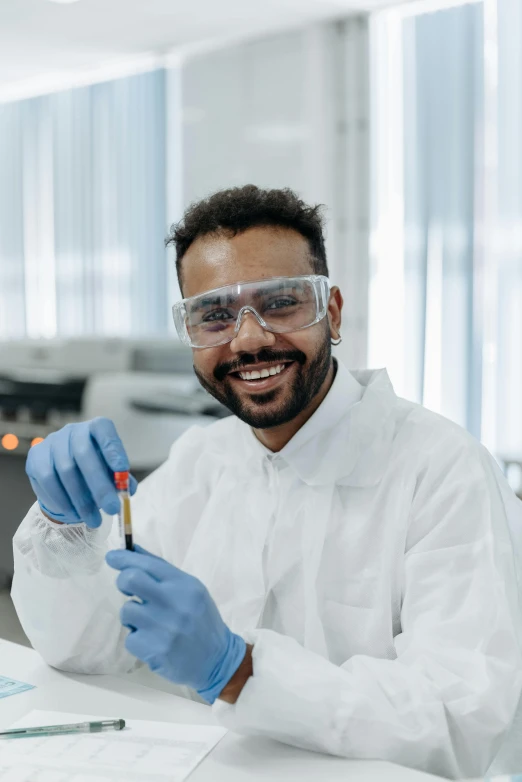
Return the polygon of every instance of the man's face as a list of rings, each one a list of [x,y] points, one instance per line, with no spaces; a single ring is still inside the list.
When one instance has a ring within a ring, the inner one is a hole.
[[[265,429],[283,425],[294,419],[308,407],[325,381],[331,364],[330,321],[340,317],[341,297],[332,294],[326,318],[313,326],[292,333],[276,334],[264,330],[252,313],[245,313],[238,333],[231,342],[216,347],[193,350],[194,369],[202,386],[239,418],[256,429]],[[197,240],[190,246],[182,262],[183,294],[186,298],[229,284],[276,277],[313,274],[309,246],[305,238],[289,228],[257,227],[233,237],[222,234],[216,236],[208,235]],[[284,368],[279,374],[258,380],[241,379],[238,373],[284,364]]]

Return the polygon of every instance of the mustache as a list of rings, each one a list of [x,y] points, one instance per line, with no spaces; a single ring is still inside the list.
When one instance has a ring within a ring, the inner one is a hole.
[[[241,371],[246,366],[258,363],[276,363],[291,362],[295,361],[302,366],[306,361],[306,356],[303,352],[298,350],[288,351],[272,351],[267,349],[263,349],[256,354],[243,354],[237,361],[224,363],[219,365],[215,368],[213,373],[216,380],[221,382],[229,373]]]

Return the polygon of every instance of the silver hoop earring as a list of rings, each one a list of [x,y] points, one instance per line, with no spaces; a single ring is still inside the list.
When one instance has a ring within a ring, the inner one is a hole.
[[[342,337],[339,333],[339,338],[336,340],[331,340],[331,344],[334,346],[335,346],[339,345],[342,341]]]

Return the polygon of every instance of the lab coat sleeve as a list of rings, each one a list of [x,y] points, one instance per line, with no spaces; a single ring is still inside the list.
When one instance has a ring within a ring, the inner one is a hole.
[[[294,745],[346,757],[385,760],[452,778],[484,776],[514,718],[522,688],[519,599],[513,546],[508,527],[522,528],[522,508],[485,450],[473,441],[453,457],[436,454],[418,481],[405,549],[401,633],[394,638],[397,659],[382,659],[356,654],[339,667],[301,646],[294,640],[267,630],[254,630],[247,639],[253,644],[253,672],[234,706],[218,701],[213,707],[218,720],[226,727],[243,733],[269,736]]]
[[[35,502],[15,534],[13,542],[15,569],[12,590],[12,598],[22,625],[31,643],[48,664],[66,671],[84,673],[127,673],[139,664],[123,646],[128,631],[120,625],[119,612],[126,598],[117,590],[115,583],[118,573],[106,565],[105,554],[111,548],[120,547],[117,530],[112,518],[103,514],[102,527],[93,531],[82,525],[58,525],[46,519]],[[169,459],[140,484],[132,502],[134,541],[156,555],[164,556],[165,538],[169,536],[176,518],[189,523],[197,517],[204,496],[191,474],[198,443],[204,430],[195,427],[186,431],[172,447]]]

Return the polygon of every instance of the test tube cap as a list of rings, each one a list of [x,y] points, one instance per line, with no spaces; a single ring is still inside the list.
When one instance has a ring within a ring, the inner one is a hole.
[[[128,488],[129,480],[129,471],[119,471],[114,473],[115,485],[117,489],[124,489]]]

